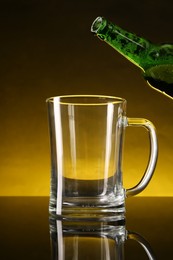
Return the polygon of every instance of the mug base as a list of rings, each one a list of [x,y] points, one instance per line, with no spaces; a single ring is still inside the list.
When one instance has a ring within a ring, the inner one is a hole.
[[[124,191],[123,191],[116,195],[112,193],[106,196],[90,197],[64,197],[61,205],[59,205],[59,201],[56,200],[56,197],[51,196],[49,204],[49,211],[50,215],[56,218],[61,220],[72,221],[106,221],[111,222],[116,221],[120,221],[125,219],[125,200]]]
[[[104,222],[124,222],[125,220],[125,208],[124,204],[123,204],[116,207],[106,208],[92,208],[72,207],[63,207],[62,212],[60,213],[56,213],[56,209],[51,207],[51,205],[49,206],[49,210],[50,216],[57,219],[58,220],[68,221],[72,222],[75,221],[99,222],[97,221]]]

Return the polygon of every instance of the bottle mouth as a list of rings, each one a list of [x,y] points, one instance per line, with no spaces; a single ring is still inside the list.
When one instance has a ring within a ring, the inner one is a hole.
[[[91,26],[91,32],[96,33],[101,30],[103,30],[106,25],[106,20],[102,17],[98,16],[100,17],[97,17],[94,21]]]

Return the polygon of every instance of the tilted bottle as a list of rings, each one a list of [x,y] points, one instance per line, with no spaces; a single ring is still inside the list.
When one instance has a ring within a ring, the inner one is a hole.
[[[152,88],[153,88],[172,98],[173,98],[173,45],[169,44],[156,45],[145,39],[124,30],[102,17],[97,17],[92,24],[91,31],[99,37],[99,38],[107,43],[133,63],[140,68],[143,72],[144,78]]]

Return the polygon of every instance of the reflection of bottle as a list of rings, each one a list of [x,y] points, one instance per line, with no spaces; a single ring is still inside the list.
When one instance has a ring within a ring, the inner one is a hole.
[[[124,56],[133,63],[144,71],[144,77],[147,81],[151,87],[173,98],[173,45],[168,44],[158,45],[153,44],[143,38],[139,37],[132,33],[130,33],[113,24],[102,17],[99,17],[95,19],[90,30],[94,33],[102,40],[103,40]]]

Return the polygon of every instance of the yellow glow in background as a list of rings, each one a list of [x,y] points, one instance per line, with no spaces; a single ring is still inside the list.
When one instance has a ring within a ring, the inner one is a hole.
[[[155,42],[173,42],[173,36],[170,31],[172,3],[171,2],[163,13],[164,2],[154,0],[152,4],[148,1],[141,7],[137,1],[125,1],[117,3],[113,0],[103,1],[91,1],[83,2],[77,0],[73,2],[64,0],[60,3],[43,1],[39,4],[39,1],[9,1],[1,5],[0,12],[0,18],[3,29],[1,33],[1,64],[0,91],[1,95],[0,124],[0,196],[49,196],[50,177],[50,161],[47,110],[45,100],[51,96],[69,94],[96,94],[120,96],[127,99],[127,117],[144,117],[153,122],[157,130],[159,146],[159,155],[158,162],[153,179],[147,188],[140,196],[173,196],[173,140],[172,136],[173,130],[173,101],[148,87],[141,76],[141,71],[113,50],[90,33],[91,22],[99,15],[103,15],[123,28],[136,33]],[[126,128],[124,151],[124,186],[128,188],[137,183],[145,170],[149,154],[148,135],[144,129],[132,128]],[[159,31],[158,28],[165,28]]]

